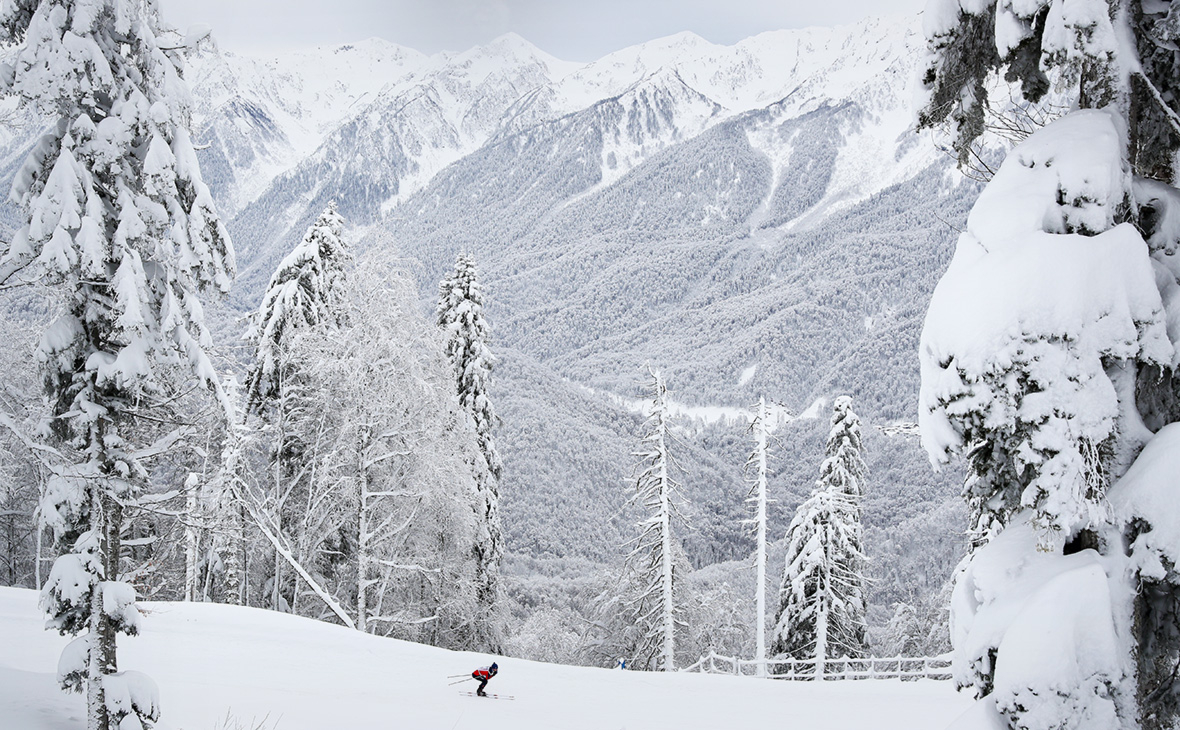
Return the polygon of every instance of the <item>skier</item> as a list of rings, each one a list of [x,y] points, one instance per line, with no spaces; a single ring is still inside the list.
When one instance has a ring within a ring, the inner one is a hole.
[[[490,679],[498,673],[498,665],[494,661],[490,666],[482,667],[474,671],[471,676],[475,679],[480,682],[479,686],[475,693],[480,696],[486,696],[484,689]]]

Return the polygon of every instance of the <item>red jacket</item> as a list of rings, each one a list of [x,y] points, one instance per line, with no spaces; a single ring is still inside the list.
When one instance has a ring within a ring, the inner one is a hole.
[[[476,679],[489,679],[495,676],[496,672],[487,667],[482,667],[472,672],[472,677]]]

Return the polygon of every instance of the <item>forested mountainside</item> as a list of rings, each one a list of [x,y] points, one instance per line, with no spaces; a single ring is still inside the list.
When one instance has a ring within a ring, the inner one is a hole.
[[[918,380],[915,355],[923,311],[975,191],[951,171],[950,161],[910,130],[909,92],[919,40],[912,21],[872,21],[853,27],[767,33],[726,48],[687,33],[629,48],[582,67],[556,60],[514,35],[464,53],[427,57],[375,40],[283,60],[254,62],[214,53],[196,61],[195,90],[211,100],[201,137],[214,188],[225,190],[242,268],[234,301],[250,307],[275,264],[325,204],[334,199],[370,255],[412,260],[427,306],[458,251],[472,252],[483,272],[500,363],[495,377],[504,459],[503,514],[510,555],[615,562],[634,531],[624,506],[640,416],[618,403],[633,399],[644,362],[665,369],[674,400],[689,406],[747,408],[762,393],[797,413],[842,393],[851,394],[870,426],[914,421]],[[958,477],[934,475],[914,439],[869,430],[866,516],[874,565],[873,606],[882,613],[892,602],[940,588],[959,553]],[[741,418],[707,425],[687,417],[680,445],[689,523],[684,546],[695,567],[749,556],[743,465],[750,447]],[[780,430],[772,484],[771,536],[780,539],[793,512],[813,486],[826,430],[826,408]],[[273,72],[297,75],[304,96],[284,99],[263,81]],[[309,153],[306,140],[316,129],[323,140]]]
[[[223,354],[234,360],[244,312],[255,307],[270,273],[328,203],[335,200],[361,255],[408,262],[418,279],[424,306],[432,306],[436,284],[461,250],[473,254],[483,276],[499,362],[493,382],[505,468],[501,491],[510,565],[537,570],[542,561],[616,562],[634,530],[625,503],[639,425],[637,383],[645,362],[662,369],[684,417],[678,419],[688,559],[697,568],[722,562],[735,585],[753,543],[746,526],[744,463],[751,446],[741,412],[763,395],[804,418],[778,427],[771,465],[771,539],[781,539],[793,511],[814,485],[832,397],[849,393],[866,423],[868,552],[875,558],[872,606],[879,615],[895,600],[940,589],[959,553],[958,475],[934,475],[912,436],[886,435],[877,428],[916,420],[917,343],[923,312],[976,190],[953,171],[951,161],[911,131],[910,92],[920,40],[914,19],[867,21],[854,27],[769,32],[728,47],[686,33],[628,48],[586,65],[556,60],[513,34],[465,53],[425,55],[377,39],[261,60],[203,48],[187,73],[196,101],[195,138],[203,171],[238,247],[239,277],[228,304],[211,311]],[[30,122],[1,151],[7,177],[30,145],[37,124]]]

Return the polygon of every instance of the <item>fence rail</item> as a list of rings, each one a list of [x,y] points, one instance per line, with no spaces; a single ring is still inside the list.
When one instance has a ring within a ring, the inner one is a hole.
[[[890,679],[915,680],[919,679],[948,680],[952,678],[950,654],[933,657],[876,657],[829,659],[824,662],[821,673],[817,673],[816,659],[798,660],[789,658],[760,660],[728,657],[711,652],[681,671],[807,681],[819,679],[828,680]]]

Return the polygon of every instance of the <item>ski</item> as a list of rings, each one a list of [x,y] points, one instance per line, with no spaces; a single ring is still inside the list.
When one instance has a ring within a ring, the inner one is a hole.
[[[486,694],[481,697],[495,699],[514,700],[514,696],[496,694],[492,693],[486,693]],[[474,692],[460,692],[460,694],[475,697],[480,697],[482,696]]]

